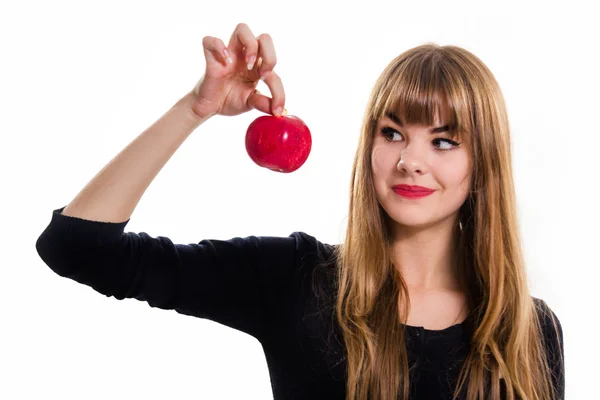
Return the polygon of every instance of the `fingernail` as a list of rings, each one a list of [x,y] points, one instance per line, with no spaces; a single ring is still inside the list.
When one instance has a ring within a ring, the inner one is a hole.
[[[279,116],[281,115],[282,111],[282,107],[277,107],[274,111],[274,115]]]
[[[251,56],[248,62],[248,70],[252,70],[253,67],[256,60],[256,56],[252,55],[254,56]]]
[[[224,49],[223,52],[228,63],[232,64],[233,62],[232,58],[231,58],[230,54],[227,49]]]
[[[270,72],[268,71],[266,72],[265,72],[262,74],[260,79],[264,81],[266,79]]]

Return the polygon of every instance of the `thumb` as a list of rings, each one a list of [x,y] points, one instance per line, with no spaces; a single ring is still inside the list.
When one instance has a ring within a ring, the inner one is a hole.
[[[258,110],[267,114],[271,114],[271,103],[272,99],[262,94],[256,88],[253,93],[248,97],[247,102],[248,107],[252,109],[253,108]]]
[[[221,39],[209,36],[205,36],[202,41],[203,49],[207,65],[218,63],[227,65],[228,64],[232,64],[233,62],[227,49]]]

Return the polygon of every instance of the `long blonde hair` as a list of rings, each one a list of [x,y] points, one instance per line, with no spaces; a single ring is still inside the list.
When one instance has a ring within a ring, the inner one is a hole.
[[[542,329],[535,304],[529,292],[516,215],[508,120],[502,93],[493,75],[479,58],[462,48],[428,43],[408,50],[392,60],[375,83],[364,118],[351,176],[349,213],[345,240],[334,252],[336,285],[335,316],[340,326],[347,353],[347,400],[383,400],[408,399],[409,391],[408,363],[404,327],[410,300],[404,279],[391,262],[391,219],[377,201],[371,170],[371,153],[377,121],[391,111],[408,123],[433,124],[436,113],[444,112],[451,116],[453,127],[467,145],[473,165],[471,192],[459,212],[462,228],[459,244],[459,268],[467,288],[472,331],[471,348],[460,374],[454,398],[466,388],[467,399],[500,399],[500,377],[504,379],[508,399],[547,400],[556,397],[551,384],[551,370],[544,351]],[[404,308],[399,314],[398,303]]]

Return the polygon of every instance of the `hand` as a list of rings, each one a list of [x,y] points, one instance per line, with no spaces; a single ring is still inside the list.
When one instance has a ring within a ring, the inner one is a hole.
[[[218,38],[207,36],[203,38],[203,45],[206,62],[206,69],[204,74],[192,91],[194,100],[193,109],[196,114],[205,118],[217,115],[234,116],[255,109],[269,114],[280,115],[284,109],[285,97],[283,86],[280,78],[273,69],[277,62],[273,41],[269,35],[265,34],[255,37],[248,26],[241,22],[235,29],[227,46]],[[259,93],[256,87],[262,76],[272,95],[272,99]]]

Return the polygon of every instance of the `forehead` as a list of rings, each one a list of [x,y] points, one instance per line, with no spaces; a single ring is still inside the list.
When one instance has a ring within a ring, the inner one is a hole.
[[[379,122],[392,122],[397,125],[403,127],[407,125],[441,127],[450,124],[449,118],[444,118],[438,115],[434,115],[432,123],[429,126],[426,121],[413,121],[410,123],[406,123],[405,119],[392,112],[388,112],[382,116]]]
[[[405,124],[416,125],[432,125],[438,123],[453,123],[455,115],[451,107],[444,105],[433,105],[429,106],[421,104],[417,105],[395,104],[391,104],[386,107],[377,113],[380,119],[387,119],[401,126]]]

